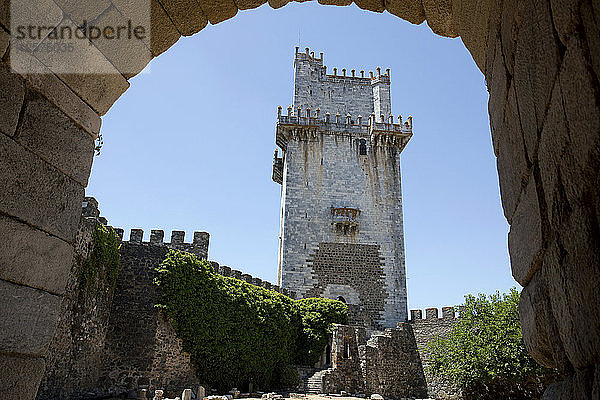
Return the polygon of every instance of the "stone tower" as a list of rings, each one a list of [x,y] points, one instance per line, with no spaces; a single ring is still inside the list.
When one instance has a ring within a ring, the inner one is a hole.
[[[279,106],[276,133],[276,144],[282,151],[281,157],[275,152],[272,180],[282,185],[278,277],[280,286],[294,291],[303,297],[324,297],[343,300],[349,307],[350,323],[376,330],[396,326],[397,322],[407,320],[406,280],[400,171],[400,154],[412,136],[412,117],[403,123],[400,116],[396,124],[391,113],[389,69],[383,75],[379,69],[365,78],[363,71],[347,73],[346,69],[328,74],[323,62],[323,52],[317,58],[307,47],[305,54],[296,48],[294,63],[295,79],[293,104],[284,114]]]

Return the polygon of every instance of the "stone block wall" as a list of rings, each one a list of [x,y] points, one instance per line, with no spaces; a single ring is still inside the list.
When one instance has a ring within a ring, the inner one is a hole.
[[[203,232],[195,232],[192,243],[185,243],[184,231],[172,231],[170,243],[163,242],[164,233],[160,230],[152,230],[149,242],[143,242],[143,231],[139,229],[131,229],[129,241],[122,241],[120,250],[121,266],[108,323],[108,331],[105,347],[105,362],[99,384],[104,392],[118,393],[142,387],[152,390],[162,387],[167,395],[174,395],[189,387],[197,387],[201,378],[196,376],[190,361],[190,355],[182,351],[181,342],[177,337],[167,316],[153,306],[158,303],[160,294],[159,289],[153,282],[156,275],[155,269],[165,257],[171,248],[189,252],[202,259],[207,259],[208,253],[209,235]],[[295,296],[294,293],[240,271],[211,262],[212,266],[217,273],[243,280],[251,284],[278,291],[284,295]],[[122,237],[122,230],[117,230]]]
[[[360,115],[366,120],[373,112],[379,121],[382,114],[387,118],[391,112],[390,81],[390,74],[388,70],[382,74],[379,67],[375,76],[372,70],[366,78],[363,71],[359,71],[333,68],[333,74],[327,74],[327,67],[323,65],[323,52],[317,58],[307,47],[305,52],[299,52],[297,47],[293,64],[295,68],[293,106],[295,114],[298,109],[301,111],[296,114],[303,116],[307,109],[311,110],[313,114],[318,109],[322,114],[329,113],[332,117],[338,114],[344,119],[349,113],[355,120]]]
[[[310,289],[306,291],[305,297],[324,297],[342,300],[347,304],[350,324],[368,327],[379,326],[387,296],[385,289],[385,274],[378,244],[374,245],[343,243],[319,243],[317,248],[307,261],[306,265],[311,269],[312,277],[316,281]]]
[[[428,343],[438,338],[443,337],[449,333],[456,321],[454,309],[451,307],[443,307],[441,319],[439,316],[437,308],[429,308],[425,310],[425,319],[421,310],[411,310],[411,318],[408,323],[412,328],[419,356],[425,376],[427,384],[427,395],[432,398],[439,399],[462,399],[460,390],[447,380],[434,376],[428,372],[429,362],[429,356],[426,349]]]
[[[364,323],[375,329],[392,327],[407,318],[403,220],[401,200],[400,149],[393,146],[381,146],[370,143],[370,137],[351,130],[352,124],[332,124],[303,135],[295,134],[302,128],[290,128],[284,159],[284,176],[282,190],[282,214],[280,237],[279,279],[281,286],[294,290],[302,297],[313,296],[344,297],[352,310],[356,308],[356,323]],[[358,211],[351,221],[342,221],[332,212],[337,208],[351,208]],[[342,231],[335,228],[337,222],[353,224],[354,230]],[[360,139],[365,140],[367,155],[360,155]],[[355,257],[351,260],[348,251]]]
[[[365,344],[366,340],[365,328],[362,326],[356,326],[336,325],[332,334],[331,355],[332,366],[323,375],[322,380],[324,393],[338,393],[343,390],[349,393],[365,393],[365,378],[363,369],[360,363],[365,360],[361,355],[359,348]]]
[[[159,302],[160,290],[153,282],[156,275],[155,268],[165,257],[170,247],[164,244],[137,241],[138,237],[135,230],[132,234],[134,241],[122,242],[120,251],[121,263],[108,323],[108,330],[104,347],[105,359],[98,385],[102,392],[117,394],[142,387],[152,390],[161,388],[172,394],[179,393],[187,387],[195,387],[200,383],[191,366],[190,357],[182,351],[181,343],[177,338],[167,318],[154,306]],[[195,254],[202,258],[206,257],[206,249],[189,244],[189,250],[197,250]],[[182,242],[176,241],[177,247],[186,247]]]
[[[374,332],[368,339],[364,327],[336,325],[332,338],[332,367],[322,373],[323,393],[338,393],[343,390],[354,394],[361,393],[368,395],[377,393],[387,398],[397,399],[410,397],[415,398],[422,398],[427,396],[427,386],[411,325],[401,322],[396,329],[389,328],[382,332]]]
[[[149,242],[143,242],[143,230],[131,229],[129,241],[122,241],[123,229],[114,228],[120,238],[120,268],[114,288],[105,283],[99,287],[98,293],[86,293],[79,286],[80,270],[92,247],[92,233],[96,224],[106,223],[106,219],[100,216],[96,199],[87,196],[82,203],[82,217],[75,241],[75,257],[59,312],[57,328],[50,344],[46,359],[47,368],[38,395],[39,400],[62,399],[99,395],[119,394],[140,388],[154,389],[162,388],[168,396],[179,394],[183,389],[197,386],[200,382],[193,370],[189,354],[183,353],[181,344],[167,316],[154,307],[160,295],[159,289],[152,283],[156,274],[154,269],[165,257],[170,248],[193,253],[201,259],[206,259],[208,255],[209,235],[204,232],[195,232],[191,243],[186,243],[184,231],[172,231],[170,243],[163,242],[164,231],[152,229]],[[244,280],[249,283],[293,297],[294,293],[248,274],[211,262],[216,273]]]
[[[399,323],[396,329],[387,329],[382,333],[376,333],[371,336],[364,347],[364,371],[367,393],[378,393],[386,397],[405,398],[425,398],[427,394],[427,385],[412,326],[406,323]]]
[[[340,74],[327,75],[322,52],[319,59],[307,48],[305,53],[295,52],[294,106],[288,108],[287,116],[282,116],[279,107],[276,140],[283,152],[283,158],[274,157],[274,181],[282,183],[282,200],[279,259],[279,281],[282,286],[294,290],[304,297],[324,297],[343,299],[349,306],[351,323],[377,329],[392,327],[407,318],[400,160],[400,153],[412,135],[412,122],[394,124],[391,114],[390,77],[389,70],[382,75],[379,67],[376,76],[358,77],[353,69],[347,77],[345,68]]]
[[[396,328],[389,328],[382,332],[367,332],[363,326],[336,325],[332,337],[331,353],[332,364],[331,368],[317,373],[322,380],[322,389],[324,393],[338,393],[343,390],[350,393],[379,394],[389,398],[433,398],[441,400],[455,400],[462,399],[462,393],[455,386],[445,379],[433,376],[427,371],[429,356],[426,350],[426,344],[449,333],[456,321],[453,307],[443,307],[442,318],[438,318],[438,308],[430,308],[426,310],[426,318],[423,319],[421,310],[411,310],[411,321],[399,323]]]
[[[55,400],[81,397],[92,394],[97,394],[96,386],[105,357],[105,342],[111,305],[113,297],[113,285],[106,279],[98,279],[97,284],[90,289],[83,286],[80,278],[84,260],[88,257],[93,247],[92,234],[97,224],[100,224],[99,213],[83,213],[75,240],[74,257],[64,296],[61,301],[57,325],[46,356],[46,371],[36,397],[41,400]]]

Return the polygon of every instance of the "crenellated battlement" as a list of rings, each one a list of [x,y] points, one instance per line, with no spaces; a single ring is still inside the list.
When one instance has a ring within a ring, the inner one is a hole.
[[[129,240],[125,241],[123,239],[124,230],[120,228],[115,228],[115,231],[124,245],[138,245],[164,247],[190,252],[204,259],[207,258],[209,239],[209,234],[206,232],[194,232],[192,243],[185,243],[185,231],[175,230],[171,232],[170,242],[164,242],[164,230],[151,230],[149,241],[143,241],[144,230],[140,229],[131,229]],[[223,276],[235,278],[266,289],[275,291],[291,298],[295,298],[296,293],[280,287],[269,282],[253,276],[225,265],[221,266],[218,262],[210,261],[215,272]]]
[[[423,311],[419,309],[410,310],[410,322],[414,323],[418,322],[427,321],[450,320],[454,321],[456,318],[455,307],[441,307],[442,315],[440,318],[438,308],[429,308],[425,309],[425,318],[423,318]]]
[[[410,115],[404,122],[401,114],[395,122],[394,115],[387,115],[381,114],[377,116],[373,113],[366,118],[361,115],[354,116],[350,114],[343,116],[338,113],[332,117],[328,112],[323,115],[318,107],[314,112],[309,108],[304,110],[300,108],[295,110],[292,106],[288,106],[286,115],[282,115],[282,107],[278,106],[276,133],[276,144],[285,151],[290,139],[316,139],[318,133],[341,135],[348,135],[366,138],[370,140],[372,146],[380,146],[397,147],[402,151],[412,136],[413,121]],[[276,153],[274,161],[274,177],[276,165],[279,160]]]
[[[383,74],[381,67],[377,67],[375,72],[371,70],[368,72],[368,76],[365,76],[365,70],[361,70],[342,68],[332,67],[332,74],[327,74],[327,66],[324,65],[324,59],[323,52],[320,52],[320,57],[315,57],[314,51],[311,51],[309,47],[306,47],[304,52],[301,52],[298,45],[295,49],[295,62],[309,62],[313,67],[317,67],[320,69],[319,74],[322,79],[328,79],[332,82],[341,82],[346,79],[350,82],[369,84],[383,83],[389,85],[391,82],[391,75],[390,68],[386,68]]]
[[[357,71],[356,69],[334,67],[330,72],[324,64],[322,52],[318,58],[307,47],[305,52],[301,52],[296,48],[294,63],[294,92],[293,101],[294,107],[320,109],[333,115],[340,113],[344,119],[346,114],[367,116],[374,112],[378,119],[380,114],[389,115],[391,111],[391,99],[390,95],[391,73],[389,67],[384,71],[378,66],[375,72],[371,71],[366,74],[364,70]]]
[[[165,231],[163,230],[152,229],[150,233],[150,237],[148,241],[143,241],[144,230],[138,228],[134,228],[130,230],[129,240],[123,240],[124,234],[124,230],[121,228],[113,228],[122,242],[137,243],[143,243],[161,245],[195,245],[208,244],[209,240],[209,233],[200,231],[195,231],[193,234],[193,239],[191,243],[185,243],[185,231],[173,230],[170,237],[170,242],[164,242]]]

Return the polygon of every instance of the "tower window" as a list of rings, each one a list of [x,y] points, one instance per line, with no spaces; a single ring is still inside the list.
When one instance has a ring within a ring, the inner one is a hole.
[[[349,338],[344,338],[343,349],[342,357],[345,359],[351,358],[350,357],[350,343],[348,339]]]
[[[359,144],[359,155],[367,155],[366,139],[360,139]]]

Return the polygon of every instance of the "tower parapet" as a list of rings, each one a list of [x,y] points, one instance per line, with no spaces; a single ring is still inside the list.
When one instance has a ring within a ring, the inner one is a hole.
[[[313,110],[318,107],[323,113],[328,112],[332,115],[370,115],[371,113],[388,115],[391,111],[391,100],[390,93],[391,75],[389,67],[382,73],[381,68],[377,67],[376,74],[369,70],[369,76],[365,77],[364,69],[360,71],[360,76],[357,76],[355,69],[350,69],[351,73],[349,75],[346,68],[333,68],[333,74],[327,74],[327,67],[323,65],[323,52],[317,59],[308,47],[305,52],[301,52],[296,48],[294,63],[295,75],[293,105],[295,110],[299,108],[303,110],[309,108]]]
[[[380,115],[378,119],[373,112],[366,120],[361,114],[355,116],[348,114],[343,120],[337,116],[333,121],[328,113],[321,117],[318,111],[312,115],[308,109],[304,116],[300,109],[297,113],[292,112],[293,108],[289,106],[287,115],[282,115],[278,113],[276,129],[276,144],[285,151],[290,139],[316,139],[317,133],[351,136],[368,139],[372,146],[393,146],[402,151],[408,143],[412,136],[412,116],[403,122],[400,114],[395,124],[393,115]],[[283,159],[279,157],[276,150],[274,159],[273,174],[273,181],[280,183],[280,177],[283,173]]]

